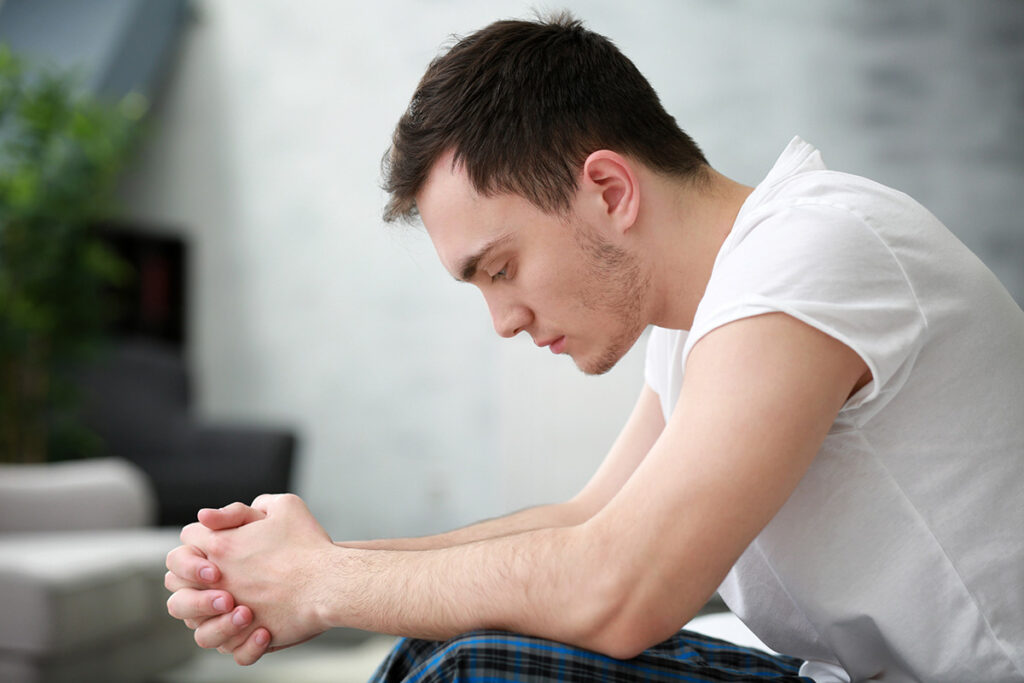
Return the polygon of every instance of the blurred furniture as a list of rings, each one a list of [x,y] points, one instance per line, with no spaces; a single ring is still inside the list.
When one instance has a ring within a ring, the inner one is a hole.
[[[99,226],[104,241],[131,269],[135,276],[107,293],[116,313],[109,331],[113,343],[78,375],[84,400],[82,416],[85,423],[105,441],[108,453],[133,461],[151,478],[158,502],[157,523],[178,526],[193,522],[199,507],[218,507],[237,500],[248,503],[260,493],[289,491],[297,440],[292,431],[281,427],[203,422],[191,412],[191,383],[185,360],[187,344],[189,245],[183,236],[170,229],[122,223],[109,223]]]
[[[187,347],[188,279],[190,245],[179,231],[127,223],[107,221],[96,226],[100,238],[109,249],[129,267],[132,275],[126,282],[110,287],[106,294],[112,316],[108,330],[111,335],[121,337],[142,337],[159,341],[176,350],[182,351]]]
[[[147,476],[125,460],[104,458],[42,465],[0,465],[0,680],[6,683],[143,682],[197,652],[190,632],[166,613],[167,593],[163,586],[165,555],[178,544],[177,530],[149,528],[156,504]]]
[[[84,422],[106,442],[108,454],[129,460],[148,475],[156,495],[158,525],[182,526],[195,520],[199,507],[219,507],[235,501],[249,502],[259,494],[289,491],[297,439],[290,430],[266,426],[201,422],[190,410],[190,382],[181,353],[156,341],[141,339],[119,340],[78,375],[82,393]]]

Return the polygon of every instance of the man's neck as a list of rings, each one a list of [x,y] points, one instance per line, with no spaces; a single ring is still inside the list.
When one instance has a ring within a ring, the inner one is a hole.
[[[646,246],[650,260],[655,265],[652,274],[652,304],[649,323],[671,329],[690,329],[698,305],[704,293],[718,252],[731,230],[742,204],[754,189],[735,182],[710,168],[706,180],[700,183],[684,182],[646,171],[644,181],[644,205],[640,214],[646,226]]]

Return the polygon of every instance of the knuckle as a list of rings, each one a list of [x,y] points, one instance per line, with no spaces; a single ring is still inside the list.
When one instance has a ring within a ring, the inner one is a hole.
[[[305,507],[305,503],[298,495],[291,493],[287,493],[283,494],[280,494],[277,501],[280,506],[290,509],[301,508]]]
[[[230,542],[227,534],[219,533],[212,533],[207,541],[207,551],[208,555],[221,556],[227,553],[230,548]]]
[[[174,548],[167,553],[165,560],[165,565],[168,569],[173,571],[174,567],[180,564],[183,560],[190,552],[189,547],[182,545]]]
[[[184,546],[188,546],[192,545],[189,539],[194,538],[199,530],[202,526],[199,522],[194,522],[185,526],[179,534],[179,538]]]
[[[265,494],[260,494],[254,498],[251,505],[254,506],[259,503],[266,502],[271,498],[272,494],[268,494],[264,493]]]

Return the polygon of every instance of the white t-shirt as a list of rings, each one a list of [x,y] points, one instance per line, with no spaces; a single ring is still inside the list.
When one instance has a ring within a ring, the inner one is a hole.
[[[815,148],[794,138],[765,180],[748,197],[719,253],[690,332],[653,328],[647,350],[646,381],[658,394],[667,420],[678,398],[689,350],[706,333],[731,321],[768,312],[784,312],[844,342],[864,359],[874,379],[845,403],[815,460],[790,498],[733,567],[719,591],[729,606],[771,649],[808,660],[802,672],[818,680],[1024,681],[1024,313],[987,268],[926,210],[904,194],[859,177],[827,170]]]

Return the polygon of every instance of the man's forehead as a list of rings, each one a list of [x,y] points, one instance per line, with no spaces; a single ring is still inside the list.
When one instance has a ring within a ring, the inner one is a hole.
[[[459,280],[464,273],[466,260],[476,254],[480,253],[493,236],[488,229],[493,217],[485,205],[480,194],[473,187],[463,164],[455,162],[454,152],[447,152],[435,161],[421,190],[416,197],[418,213],[444,267]]]
[[[428,232],[432,234],[442,221],[447,222],[453,215],[471,208],[478,197],[462,164],[453,165],[452,155],[449,153],[440,158],[432,165],[422,186],[415,197],[417,211]]]

